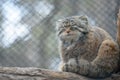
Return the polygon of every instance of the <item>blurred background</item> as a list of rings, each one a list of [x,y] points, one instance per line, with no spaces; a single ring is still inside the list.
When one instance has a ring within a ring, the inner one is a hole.
[[[91,25],[95,25],[100,27],[104,29],[110,33],[115,40],[116,30],[116,21],[118,9],[120,5],[120,0],[0,0],[0,66],[8,66],[15,67],[13,66],[20,67],[36,67],[57,70],[60,60],[58,49],[58,39],[56,35],[55,26],[55,22],[59,19],[70,16],[79,15],[87,15],[91,24]]]

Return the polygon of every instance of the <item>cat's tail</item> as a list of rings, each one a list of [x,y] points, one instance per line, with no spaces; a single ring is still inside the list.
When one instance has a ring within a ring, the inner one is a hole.
[[[117,21],[117,34],[116,39],[117,37],[117,42],[120,48],[120,9],[119,9]]]
[[[120,50],[120,8],[118,14],[117,17],[118,15],[117,20],[117,37],[116,35],[117,41],[117,42]],[[118,63],[119,67],[118,72],[120,71],[120,55],[119,56],[119,62]],[[118,53],[120,54],[120,52]]]

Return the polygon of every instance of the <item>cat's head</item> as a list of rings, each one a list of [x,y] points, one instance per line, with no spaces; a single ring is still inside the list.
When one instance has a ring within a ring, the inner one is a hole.
[[[57,32],[58,35],[61,40],[77,40],[81,37],[85,36],[85,33],[86,35],[89,31],[88,20],[86,16],[74,16],[70,17],[58,20],[56,24],[56,28]]]

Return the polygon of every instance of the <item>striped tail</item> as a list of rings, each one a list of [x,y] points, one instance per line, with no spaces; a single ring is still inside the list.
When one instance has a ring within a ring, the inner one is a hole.
[[[119,11],[117,21],[117,38],[116,36],[117,40],[117,41],[120,48],[120,8]]]

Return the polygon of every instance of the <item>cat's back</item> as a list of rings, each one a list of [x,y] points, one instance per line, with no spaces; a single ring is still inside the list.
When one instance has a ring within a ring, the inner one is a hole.
[[[93,31],[93,34],[97,36],[96,37],[101,39],[102,40],[111,39],[112,41],[112,38],[108,32],[103,29],[99,27],[95,27],[97,26],[93,27],[92,26],[91,31]]]
[[[103,41],[109,39],[109,40],[113,40],[111,36],[108,34],[110,33],[108,33],[104,30],[101,28],[97,27],[93,27],[93,29],[92,27],[87,36],[88,40],[87,38],[84,44],[84,50],[87,52],[85,53],[79,57],[85,59],[89,61],[90,61],[94,60],[97,55],[99,48]],[[79,47],[77,48],[80,48],[82,46],[79,44],[78,43]]]

